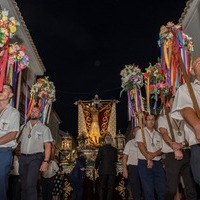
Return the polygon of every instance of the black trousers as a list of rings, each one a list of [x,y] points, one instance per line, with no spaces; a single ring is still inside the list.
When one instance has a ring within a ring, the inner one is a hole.
[[[11,200],[20,200],[21,198],[21,183],[20,176],[18,175],[10,175],[9,179],[8,192],[8,199]]]
[[[54,184],[55,174],[53,177],[47,178],[42,177],[42,194],[43,200],[52,200],[52,195]]]
[[[115,183],[115,180],[116,176],[114,175],[99,175],[99,200],[111,200],[113,199],[113,195]]]
[[[134,200],[140,200],[142,196],[142,191],[140,178],[138,170],[138,166],[134,165],[128,165],[128,179],[131,189],[131,191],[133,195]]]
[[[21,155],[19,161],[19,171],[21,182],[22,189],[21,198],[23,200],[37,200],[37,184],[40,171],[40,169],[39,171],[43,159],[43,155],[41,152],[40,154],[32,155],[24,156],[26,155]]]
[[[165,164],[166,178],[167,184],[167,188],[165,198],[167,200],[173,200],[176,193],[178,184],[180,180],[180,176],[182,176],[185,186],[185,188],[186,198],[190,200],[195,200],[197,199],[197,195],[195,183],[193,179],[193,176],[190,165],[190,151],[188,148],[187,150],[183,150],[183,159],[181,160],[176,160],[173,152],[171,153],[166,153],[166,158],[164,162]]]

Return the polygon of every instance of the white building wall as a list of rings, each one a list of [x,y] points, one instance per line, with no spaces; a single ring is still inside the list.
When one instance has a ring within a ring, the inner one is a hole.
[[[200,0],[189,0],[187,3],[187,5],[183,12],[181,17],[179,21],[182,23],[183,30],[188,36],[192,37],[192,39],[194,47],[193,58],[195,58],[198,56],[200,56]]]

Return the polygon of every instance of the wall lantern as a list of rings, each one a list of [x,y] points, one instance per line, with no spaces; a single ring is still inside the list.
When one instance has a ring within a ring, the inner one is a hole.
[[[125,137],[122,133],[121,135],[120,129],[119,132],[116,136],[115,138],[116,140],[116,146],[118,150],[123,150],[125,146]]]
[[[72,149],[72,138],[69,134],[68,131],[66,135],[62,137],[61,148],[61,150],[67,151],[71,151]]]

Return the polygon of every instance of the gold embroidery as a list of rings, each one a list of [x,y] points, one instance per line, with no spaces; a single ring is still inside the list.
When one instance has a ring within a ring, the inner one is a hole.
[[[119,183],[119,185],[115,188],[119,193],[119,194],[123,200],[125,200],[125,196],[126,192],[125,194],[126,187],[125,186],[125,181],[123,177]]]
[[[69,199],[67,198],[71,195],[70,194],[72,191],[73,190],[67,178],[64,180],[63,193],[63,198],[64,200],[67,199]]]

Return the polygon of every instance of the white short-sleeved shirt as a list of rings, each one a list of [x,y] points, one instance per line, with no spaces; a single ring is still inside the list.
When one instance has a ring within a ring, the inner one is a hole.
[[[193,108],[194,110],[192,100],[189,94],[188,89],[186,84],[180,86],[176,93],[172,108],[171,113],[171,117],[176,119],[183,120],[183,118],[180,112],[183,108],[188,107]],[[187,123],[186,122],[184,127],[185,133],[185,137],[188,142],[190,146],[198,143],[196,139],[194,131],[192,127]],[[199,81],[195,79],[196,80],[192,83],[191,84],[195,95],[199,106],[200,108],[200,83]]]
[[[50,178],[56,175],[56,173],[59,169],[59,167],[57,163],[53,160],[52,159],[49,163],[48,170],[42,173],[42,177],[46,178]]]
[[[138,149],[137,144],[135,140],[136,139],[131,139],[133,140],[129,140],[126,144],[124,149],[123,154],[126,154],[128,157],[127,161],[127,165],[137,165],[138,163],[138,157],[137,159]]]
[[[43,124],[39,121],[32,127],[30,121],[25,125],[25,126],[19,140],[21,141],[21,153],[24,154],[31,154],[40,152],[44,152],[44,143],[48,142],[52,142],[53,140],[50,130],[47,126]],[[30,134],[30,138],[29,136]]]
[[[17,156],[15,155],[14,154],[13,161],[13,168],[10,172],[10,174],[15,175],[19,175],[19,160]]]
[[[172,127],[175,139],[175,142],[180,143],[184,142],[185,141],[184,124],[185,124],[183,120],[179,121],[176,121],[176,119],[172,119],[171,117],[171,113],[169,113],[169,117]],[[161,128],[167,129],[168,135],[171,139],[172,137],[169,126],[167,118],[167,116],[165,115],[161,116],[159,116],[158,121],[158,131]],[[173,152],[173,150],[162,138],[162,152],[165,153]],[[178,134],[179,130],[180,128],[181,135]]]
[[[160,135],[157,131],[154,130],[151,132],[145,126],[144,130],[144,134],[146,142],[147,147],[146,147],[148,152],[155,152],[160,149],[162,149],[162,139]],[[142,133],[141,129],[137,131],[136,136],[135,138],[136,142],[144,142],[143,140]],[[139,149],[138,147],[138,159],[146,160],[146,159]],[[156,156],[158,157],[153,158],[153,160],[157,160],[157,161],[161,159],[161,156]],[[152,147],[152,143],[154,144]]]
[[[19,131],[20,123],[20,115],[18,110],[14,108],[9,104],[8,104],[6,108],[2,112],[0,116],[0,137],[4,136],[5,135],[10,132],[17,132]],[[14,147],[16,144],[16,140],[13,140],[5,144],[1,145],[0,146],[1,147]]]

